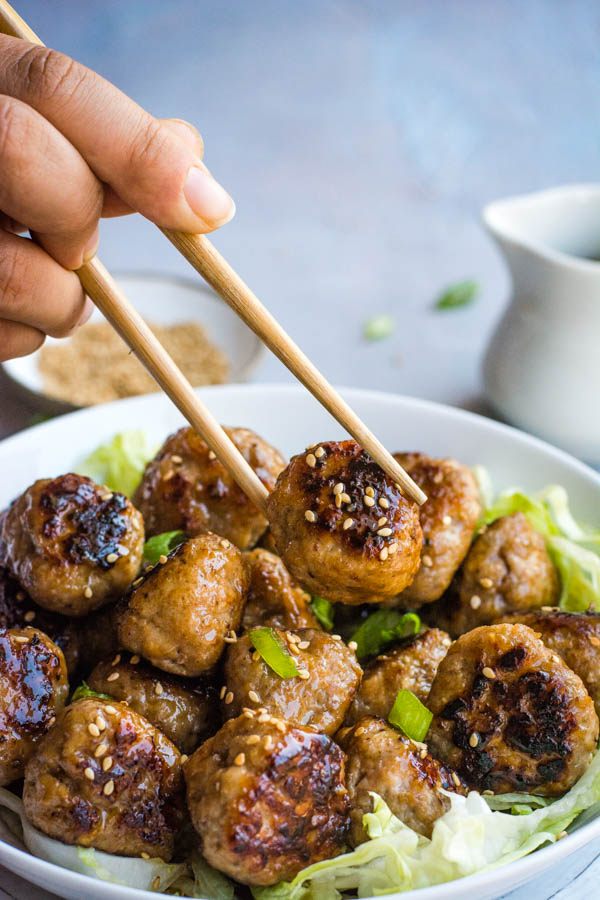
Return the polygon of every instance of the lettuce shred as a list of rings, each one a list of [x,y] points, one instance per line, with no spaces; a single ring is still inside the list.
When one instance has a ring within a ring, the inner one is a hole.
[[[78,473],[89,477],[112,490],[120,492],[131,498],[140,481],[147,463],[155,454],[157,448],[149,443],[146,433],[141,430],[131,430],[116,434],[110,442],[100,446],[85,459],[78,468]]]

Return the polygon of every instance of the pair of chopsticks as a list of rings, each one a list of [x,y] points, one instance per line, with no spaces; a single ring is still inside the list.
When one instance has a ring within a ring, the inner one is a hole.
[[[321,374],[206,237],[163,228],[163,232],[186,259],[297,378],[409,496],[421,505],[427,499],[424,493]],[[216,455],[246,495],[264,512],[268,491],[217,421],[198,397],[183,374],[120,289],[97,257],[76,271],[86,293],[124,340],[184,416]],[[7,2],[0,0],[0,32],[44,46],[42,41]]]

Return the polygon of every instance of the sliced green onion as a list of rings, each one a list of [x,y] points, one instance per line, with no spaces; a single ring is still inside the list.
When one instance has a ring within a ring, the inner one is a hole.
[[[108,700],[113,700],[114,698],[107,694],[95,691],[89,687],[89,686],[84,680],[75,690],[71,698],[71,702],[75,702],[81,699],[92,697]]]
[[[333,627],[334,621],[334,609],[332,604],[327,600],[317,596],[313,596],[310,604],[312,611],[319,622],[325,629],[330,631]]]
[[[401,613],[396,610],[380,609],[368,617],[356,630],[351,638],[357,645],[357,655],[359,659],[368,656],[377,655],[394,642],[417,634],[421,627],[421,621],[418,615],[414,613]]]
[[[401,689],[398,693],[393,706],[388,716],[388,721],[395,727],[403,731],[406,736],[416,741],[423,741],[427,734],[433,715],[421,702],[411,690]]]
[[[180,530],[176,530],[159,534],[152,537],[147,540],[144,545],[143,552],[144,558],[149,562],[154,565],[158,563],[161,556],[167,556],[173,549],[186,540],[186,536],[184,532]]]
[[[394,317],[388,314],[380,314],[372,317],[365,322],[363,329],[363,336],[366,340],[373,341],[384,339],[392,335],[395,330],[396,324]]]
[[[265,627],[254,629],[248,633],[252,645],[271,669],[282,678],[286,679],[298,676],[299,672],[294,657],[287,651],[274,629]]]
[[[479,291],[479,286],[477,282],[473,280],[467,280],[455,283],[447,287],[438,298],[435,304],[435,308],[439,310],[458,308],[466,305],[472,302]]]
[[[511,815],[528,815],[532,813],[532,808],[524,804],[515,804],[510,808]]]

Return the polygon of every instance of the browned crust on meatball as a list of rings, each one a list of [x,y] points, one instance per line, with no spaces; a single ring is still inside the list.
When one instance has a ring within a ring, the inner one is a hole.
[[[439,666],[427,703],[434,716],[427,738],[432,754],[456,769],[470,787],[502,793],[516,790],[551,796],[566,792],[588,767],[598,739],[598,721],[593,704],[580,678],[525,625],[503,625],[480,627],[459,638],[451,647]]]
[[[344,753],[328,736],[267,716],[232,719],[196,752],[185,765],[188,807],[194,826],[201,838],[202,851],[209,863],[244,884],[267,885],[292,878],[307,865],[339,854],[344,849],[348,828],[348,796],[344,783]]]
[[[65,709],[55,725],[41,742],[26,768],[23,798],[27,818],[39,830],[64,843],[96,848],[116,855],[136,856],[144,853],[167,860],[172,857],[176,838],[183,823],[183,780],[180,756],[174,745],[145,719],[124,704],[91,698],[78,701]]]
[[[295,647],[294,656],[298,669],[307,672],[308,676],[285,679],[276,674],[254,649],[249,636],[245,635],[227,649],[224,669],[225,691],[222,701],[223,717],[232,718],[240,714],[244,708],[257,709],[263,707],[271,714],[280,716],[301,726],[312,726],[327,734],[334,734],[342,723],[360,683],[362,672],[355,655],[343,642],[322,631],[302,628],[293,635],[297,642],[290,641],[291,632],[273,630],[284,647]]]
[[[197,677],[211,670],[217,663],[226,645],[225,638],[239,627],[242,615],[248,580],[247,572],[241,552],[228,540],[213,534],[202,534],[178,546],[160,563],[134,583],[130,592],[118,609],[118,631],[121,645],[133,653],[142,656],[159,668],[177,675]]]
[[[339,442],[325,442],[304,453],[294,457],[280,475],[267,503],[270,525],[277,547],[292,576],[308,591],[332,601],[353,604],[376,602],[399,593],[412,581],[419,564],[422,536],[417,505],[403,495],[399,488],[356,442],[348,440]]]
[[[185,427],[169,437],[154,459],[148,464],[134,498],[135,504],[143,513],[148,535],[180,529],[192,536],[211,531],[226,537],[242,549],[249,549],[255,545],[267,527],[267,520],[257,507],[250,501],[206,444],[192,428]],[[278,451],[248,428],[225,428],[226,432],[268,490],[272,489],[279,473],[285,464],[285,460]]]
[[[10,507],[2,523],[2,539],[6,546],[7,566],[36,603],[49,610],[67,615],[82,616],[122,594],[139,570],[142,557],[144,534],[142,517],[125,496],[97,485],[89,478],[71,473],[51,480],[41,479],[28,488]]]
[[[37,745],[52,725],[67,699],[69,688],[65,661],[62,652],[44,633],[30,627],[0,630],[0,786],[8,784],[23,776],[25,765]]]
[[[393,454],[396,459],[427,495],[427,500],[419,509],[420,522],[423,533],[420,567],[413,581],[402,593],[399,602],[410,608],[437,600],[449,586],[454,575],[468,552],[481,511],[477,482],[470,469],[453,459],[435,459],[417,452]]]
[[[202,741],[216,732],[220,724],[217,689],[210,681],[184,679],[159,670],[140,659],[122,651],[110,659],[98,663],[86,681],[92,690],[109,695],[119,701],[126,701],[131,708],[142,715],[169,738],[182,753],[191,754]]]
[[[379,656],[366,667],[360,687],[348,711],[345,722],[352,725],[365,716],[374,716],[386,719],[393,705],[399,690],[404,689],[410,690],[425,704],[439,664],[446,654],[451,643],[450,637],[445,632],[432,628],[405,641],[399,646]]]
[[[432,757],[424,744],[414,742],[378,718],[368,716],[361,718],[344,738],[343,745],[347,755],[346,782],[351,801],[351,839],[355,846],[368,839],[362,823],[364,815],[372,811],[371,792],[377,793],[386,803],[394,815],[411,828],[430,838],[435,821],[450,807],[450,800],[441,791],[466,793],[466,789],[456,774]]]
[[[319,625],[310,608],[311,596],[294,582],[280,557],[262,548],[258,548],[244,554],[249,573],[249,585],[242,623],[244,631],[260,625],[293,630],[306,627],[318,629]]]

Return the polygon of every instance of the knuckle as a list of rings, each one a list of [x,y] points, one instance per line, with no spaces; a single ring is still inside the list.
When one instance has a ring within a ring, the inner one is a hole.
[[[42,345],[45,339],[45,335],[35,329],[21,326],[10,321],[4,321],[0,319],[0,362],[4,362],[12,358],[23,356],[36,352]]]
[[[68,57],[56,51],[46,48],[33,47],[26,50],[17,62],[17,76],[25,87],[27,97],[35,103],[40,101],[45,102],[57,99],[63,99],[71,100],[72,96],[86,79],[87,70]]]
[[[0,99],[0,156],[5,160],[18,160],[21,155],[23,141],[26,137],[26,120],[22,106],[11,98],[3,96]]]
[[[6,315],[10,318],[17,315],[23,301],[23,296],[27,294],[30,284],[30,267],[24,264],[24,256],[20,251],[17,241],[2,241],[0,245],[0,316]]]
[[[145,124],[131,146],[126,167],[129,187],[137,193],[146,195],[155,211],[169,210],[178,197],[180,187],[172,169],[173,156],[171,151],[172,143],[169,133],[154,119]]]

